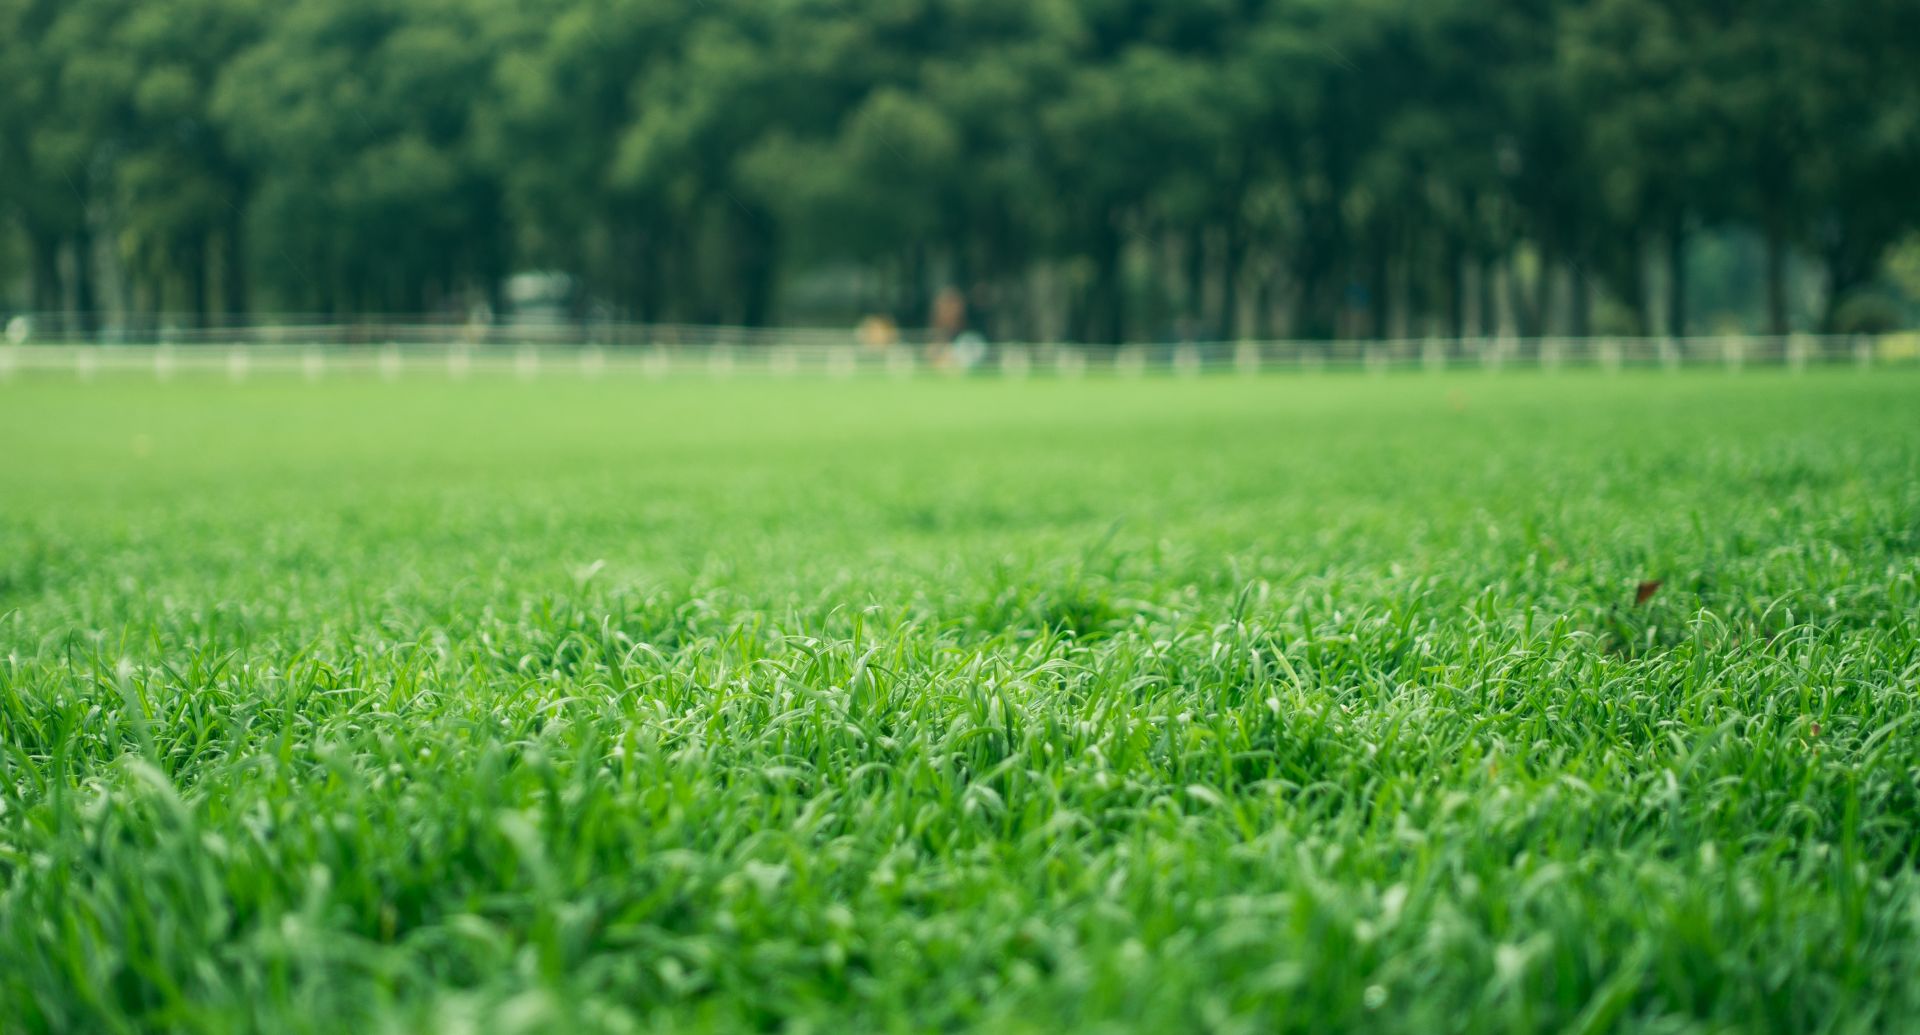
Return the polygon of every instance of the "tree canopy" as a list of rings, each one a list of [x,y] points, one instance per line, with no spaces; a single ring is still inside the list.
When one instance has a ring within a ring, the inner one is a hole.
[[[1733,317],[1754,330],[1857,329],[1889,318],[1887,258],[1920,224],[1920,6],[1906,0],[1514,0],[709,0],[695,5],[661,0],[0,0],[0,306],[60,315],[82,327],[206,324],[267,311],[348,320],[376,314],[502,311],[502,282],[516,270],[566,273],[579,318],[756,325],[841,319],[869,310],[922,326],[940,292],[964,295],[969,323],[991,337],[1116,341],[1180,337],[1675,333],[1707,329],[1694,301],[1735,282]]]

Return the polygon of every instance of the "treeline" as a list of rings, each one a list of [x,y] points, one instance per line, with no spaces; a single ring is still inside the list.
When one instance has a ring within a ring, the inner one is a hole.
[[[1754,241],[1754,327],[1783,333],[1794,319],[1829,330],[1862,318],[1888,252],[1920,222],[1920,4],[1909,0],[441,0],[0,0],[0,185],[16,305],[93,322],[164,313],[202,324],[264,310],[348,319],[374,313],[502,311],[504,278],[523,269],[570,273],[577,314],[655,322],[764,324],[805,318],[827,299],[922,326],[943,289],[963,293],[968,322],[991,336],[1109,341],[1188,335],[1220,337],[1688,332],[1692,243],[1706,235]],[[1795,307],[1802,279],[1815,284],[1817,303]]]

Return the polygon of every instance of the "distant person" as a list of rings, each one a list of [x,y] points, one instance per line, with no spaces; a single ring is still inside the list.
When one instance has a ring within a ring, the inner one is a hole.
[[[934,300],[930,324],[934,334],[934,340],[939,343],[952,343],[967,327],[967,301],[959,290],[950,286],[941,290]]]
[[[967,329],[956,336],[950,350],[955,367],[963,372],[973,370],[985,360],[988,349],[985,338],[977,332]]]
[[[857,339],[863,348],[873,351],[883,351],[889,349],[899,342],[899,330],[892,318],[883,314],[869,314],[860,321],[856,331]]]

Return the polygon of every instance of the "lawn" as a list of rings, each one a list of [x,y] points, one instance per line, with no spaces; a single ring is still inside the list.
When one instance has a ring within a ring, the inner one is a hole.
[[[0,386],[0,1031],[1123,1031],[1318,1032],[1887,1031],[1920,1024],[1920,372],[1807,373],[1336,375],[1198,379],[741,381],[408,376],[399,381],[21,376]]]

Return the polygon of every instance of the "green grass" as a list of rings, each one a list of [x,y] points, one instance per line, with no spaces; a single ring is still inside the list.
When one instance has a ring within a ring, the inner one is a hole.
[[[1050,382],[253,381],[21,380],[0,387],[0,1031],[1223,1031],[1887,1031],[1920,1027],[1920,375],[1882,373],[1430,376]]]

